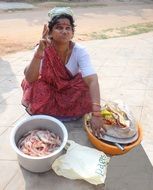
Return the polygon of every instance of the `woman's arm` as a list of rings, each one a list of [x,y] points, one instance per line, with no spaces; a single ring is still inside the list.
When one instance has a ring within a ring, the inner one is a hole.
[[[25,79],[29,82],[33,82],[37,80],[39,76],[40,65],[43,55],[43,50],[39,49],[39,46],[35,53],[30,64],[26,67],[24,71],[25,77]]]
[[[101,109],[100,102],[100,93],[98,79],[97,75],[91,63],[89,54],[88,53],[85,48],[80,47],[82,48],[78,48],[78,52],[77,52],[79,68],[81,72],[83,78],[86,84],[88,85],[91,97],[92,103],[92,113],[91,124],[92,128],[95,132],[95,134],[100,132],[100,133],[104,134],[105,133],[105,129],[103,127],[103,123],[102,118],[100,113]]]
[[[100,93],[98,79],[97,74],[94,74],[83,78],[86,84],[88,85],[91,97],[92,103],[92,112],[93,110],[91,122],[92,127],[95,132],[95,134],[100,132],[101,133],[103,134],[107,131],[103,128],[103,124],[102,117],[100,115],[101,108],[100,103]]]
[[[39,42],[38,48],[37,49],[30,64],[26,67],[24,71],[25,77],[28,82],[33,82],[37,80],[38,80],[40,67],[40,64],[44,54],[44,50],[51,42],[49,38],[48,37],[49,30],[47,25],[45,23],[42,35],[42,39]]]
[[[83,78],[87,85],[88,85],[92,101],[93,105],[93,110],[94,108],[96,105],[97,104],[93,104],[96,103],[100,105],[100,93],[98,79],[97,74],[94,74]]]

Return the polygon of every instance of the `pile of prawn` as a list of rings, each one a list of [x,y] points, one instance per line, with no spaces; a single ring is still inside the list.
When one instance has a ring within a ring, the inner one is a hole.
[[[19,141],[17,145],[20,151],[21,151],[25,154],[36,157],[40,157],[48,155],[57,149],[61,144],[61,140],[59,136],[48,130],[45,130],[39,129],[37,130],[32,130],[26,133]]]

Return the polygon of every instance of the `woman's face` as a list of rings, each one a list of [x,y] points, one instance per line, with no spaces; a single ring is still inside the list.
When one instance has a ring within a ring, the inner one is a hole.
[[[71,25],[69,19],[65,18],[60,18],[62,19],[59,19],[55,25],[54,25],[52,30],[51,32],[51,36],[55,42],[56,41],[62,43],[69,42],[72,38],[74,33]]]

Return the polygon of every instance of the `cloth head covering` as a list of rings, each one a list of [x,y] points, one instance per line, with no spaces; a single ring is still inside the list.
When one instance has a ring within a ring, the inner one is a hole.
[[[53,17],[58,16],[64,14],[65,14],[69,15],[73,17],[73,12],[70,7],[56,7],[52,9],[48,12],[48,15],[51,21],[53,18]]]

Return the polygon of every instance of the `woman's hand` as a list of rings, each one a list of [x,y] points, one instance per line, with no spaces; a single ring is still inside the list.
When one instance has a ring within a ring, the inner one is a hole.
[[[47,25],[48,24],[45,24],[43,30],[42,34],[42,38],[39,42],[39,45],[38,50],[40,51],[44,51],[45,48],[51,44],[51,40],[49,38],[49,29]]]
[[[102,117],[92,116],[91,120],[91,124],[92,128],[93,131],[96,136],[100,136],[98,134],[104,135],[106,132],[106,130],[103,126],[103,121]]]

